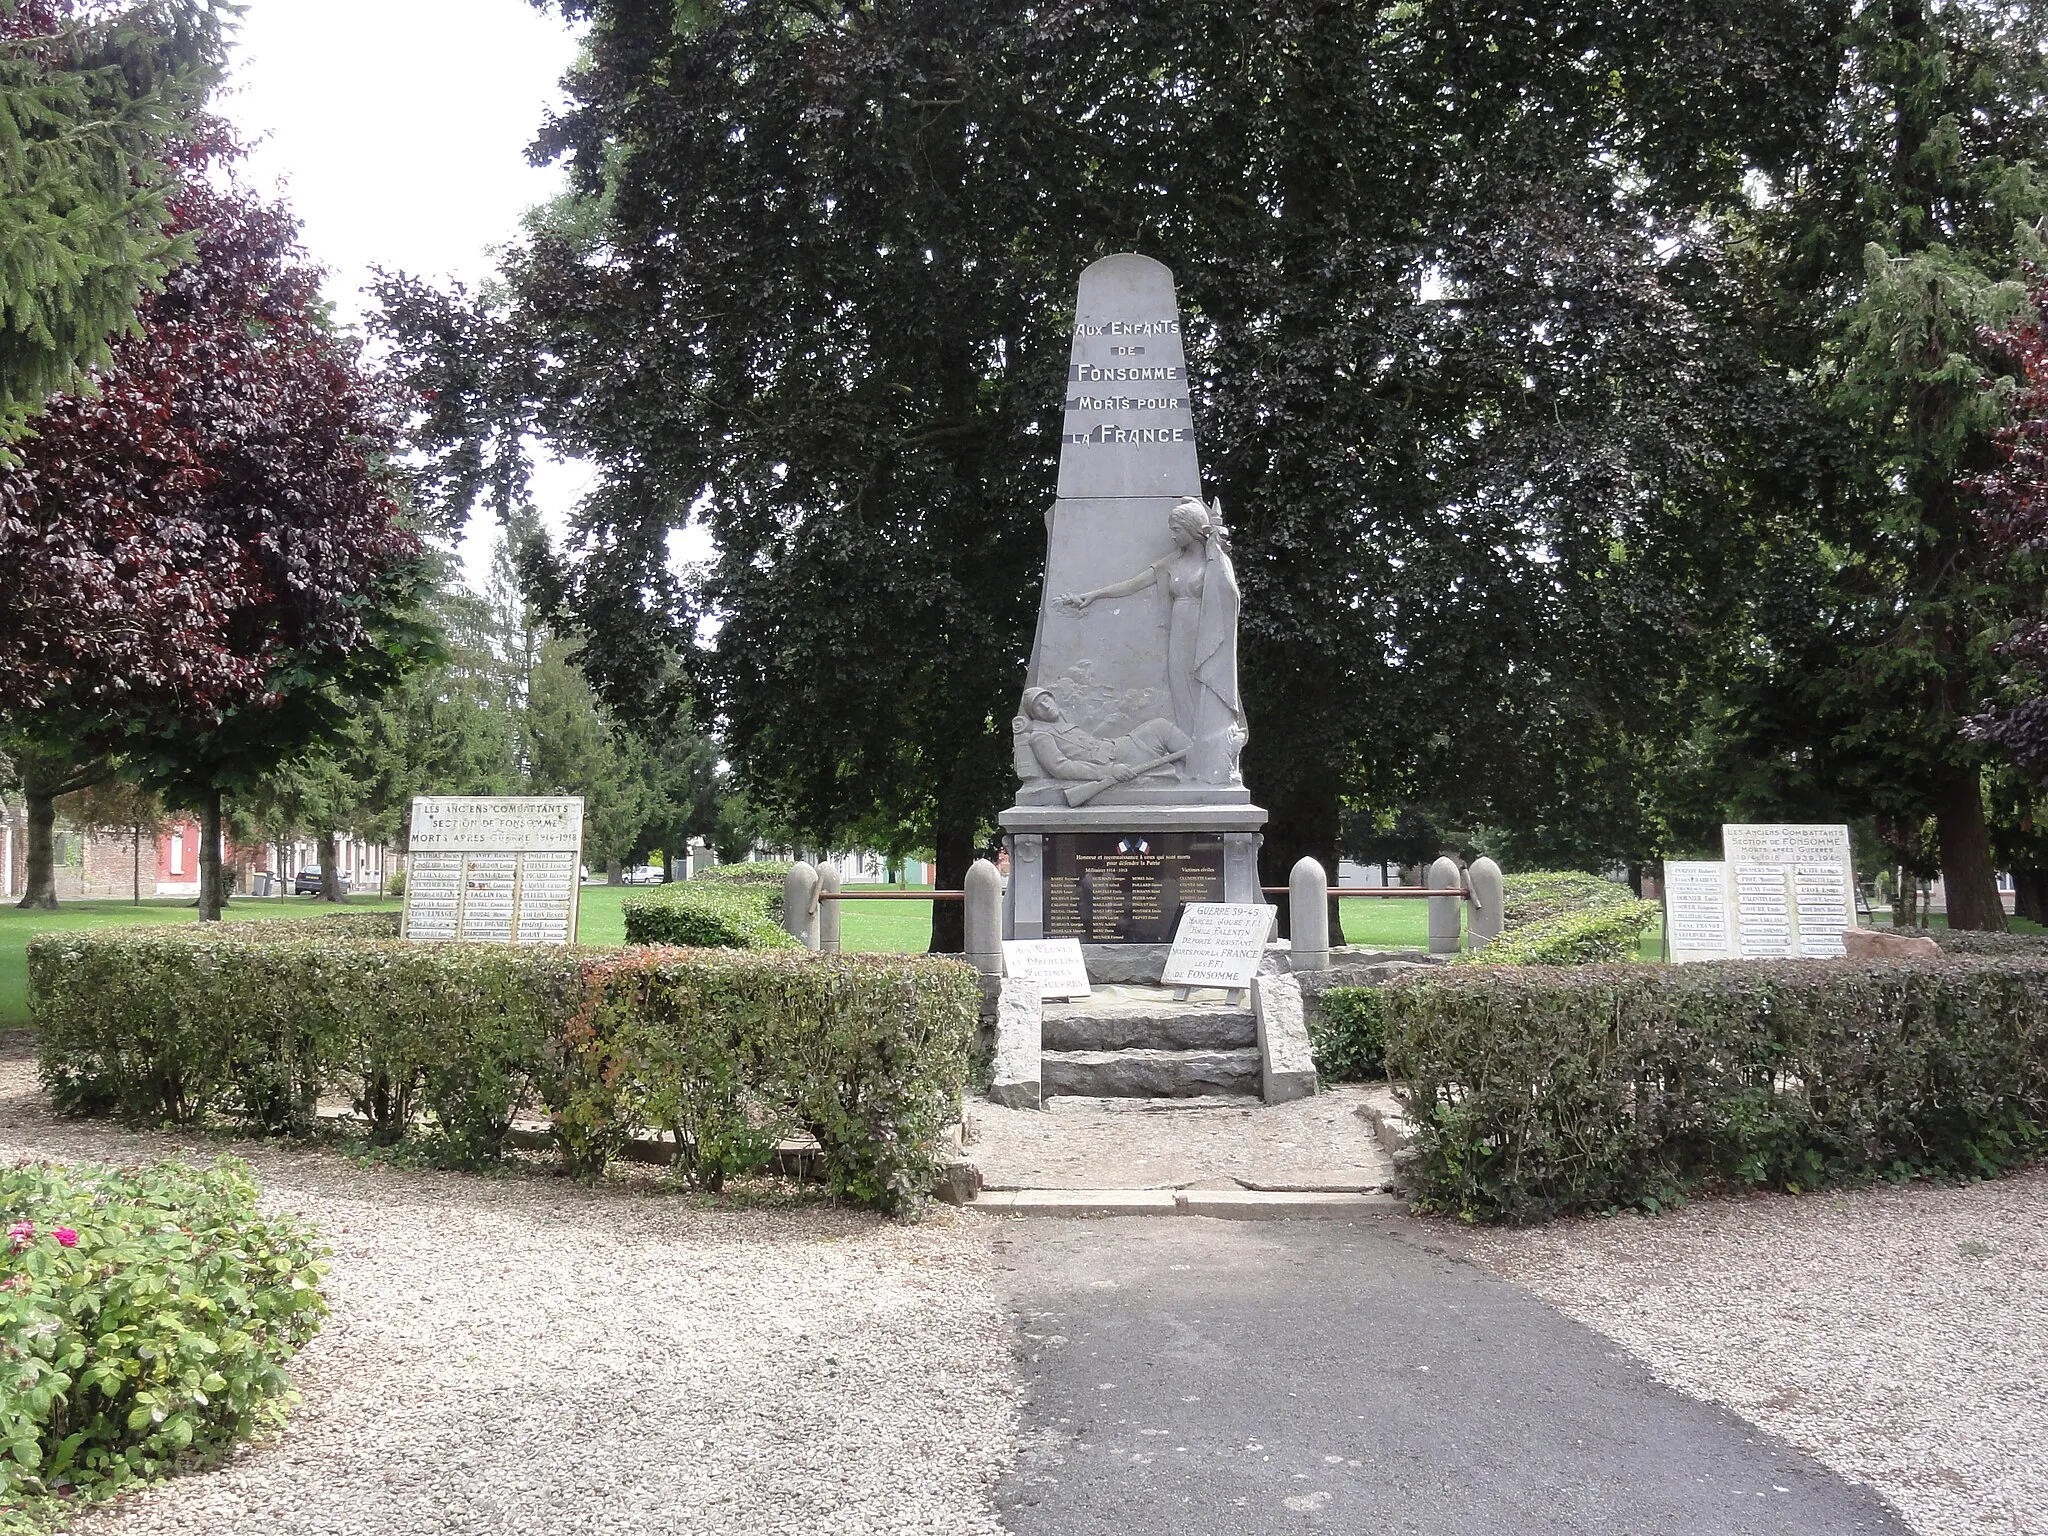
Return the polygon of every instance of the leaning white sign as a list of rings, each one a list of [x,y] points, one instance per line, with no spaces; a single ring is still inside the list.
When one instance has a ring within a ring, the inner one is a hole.
[[[1183,910],[1162,977],[1162,984],[1171,987],[1204,987],[1240,990],[1248,987],[1260,963],[1276,917],[1276,908],[1263,904],[1190,903]]]
[[[1005,940],[1002,944],[1006,974],[1011,977],[1035,980],[1039,985],[1041,998],[1048,1000],[1071,1000],[1090,996],[1092,990],[1079,940],[1072,938],[1039,940]]]
[[[421,797],[413,802],[402,935],[416,941],[528,944],[569,943],[575,938],[580,883],[583,801],[580,797]]]

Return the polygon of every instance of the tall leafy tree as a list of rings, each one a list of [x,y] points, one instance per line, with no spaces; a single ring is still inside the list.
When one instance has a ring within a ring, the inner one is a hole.
[[[353,349],[325,326],[315,271],[304,262],[287,212],[214,182],[196,167],[174,197],[175,226],[196,251],[143,306],[141,334],[124,339],[88,387],[52,400],[16,466],[0,473],[0,564],[13,578],[0,592],[0,705],[47,746],[118,748],[136,780],[200,811],[201,915],[219,916],[219,842],[222,793],[253,788],[265,774],[341,728],[352,700],[387,689],[428,647],[414,611],[426,577],[418,538],[401,523],[382,458],[388,438],[379,389],[358,369]]]
[[[619,708],[644,708],[681,661],[750,795],[814,842],[876,822],[925,831],[952,885],[1011,788],[1005,742],[1035,612],[1074,277],[1094,257],[1128,247],[1160,255],[1180,276],[1207,465],[1239,532],[1251,788],[1270,809],[1268,878],[1308,851],[1332,864],[1346,798],[1392,805],[1439,788],[1501,820],[1567,805],[1583,780],[1681,728],[1687,672],[1713,654],[1715,577],[1743,545],[1700,510],[1719,496],[1710,423],[1757,408],[1708,317],[1731,306],[1724,274],[1688,239],[1701,198],[1731,193],[1750,142],[1772,143],[1811,111],[1814,8],[1573,4],[1514,14],[1470,5],[1083,3],[1036,11],[957,2],[821,8],[763,0],[689,12],[648,0],[566,5],[591,22],[589,56],[540,152],[568,157],[587,217],[544,220],[510,264],[504,308],[391,282],[389,322],[415,360],[438,493],[516,498],[519,431],[533,423],[601,469],[565,559],[536,573],[587,633],[590,673]],[[708,522],[721,554],[694,587],[670,569],[667,533],[695,517]],[[1589,769],[1574,742],[1619,741]]]
[[[196,115],[218,76],[223,58],[222,9],[214,0],[142,0],[138,3],[105,3],[101,0],[0,0],[0,315],[0,459],[47,396],[74,383],[81,368],[107,363],[109,342],[135,329],[137,304],[192,247],[171,225],[179,151],[196,132]]]
[[[2009,398],[2010,367],[1982,337],[2018,306],[2020,263],[2042,253],[2038,222],[2048,210],[2048,19],[2040,8],[1979,0],[1888,0],[1845,7],[1829,46],[1834,84],[1828,114],[1782,163],[1762,170],[1724,225],[1754,309],[1758,350],[1806,407],[1792,431],[1751,444],[1755,523],[1764,548],[1743,697],[1753,752],[1811,775],[1849,812],[1869,811],[1900,827],[1934,819],[1951,926],[2003,928],[1985,812],[1985,750],[1961,728],[1995,682],[1991,643],[2005,626],[2016,594],[1980,538],[1973,479],[1988,468]]]

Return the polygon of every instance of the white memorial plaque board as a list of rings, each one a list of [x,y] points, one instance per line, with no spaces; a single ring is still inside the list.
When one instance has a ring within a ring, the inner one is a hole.
[[[1664,864],[1663,885],[1666,914],[1666,937],[1671,962],[1677,963],[1730,958],[1734,952],[1732,917],[1728,888],[1728,867],[1724,862],[1668,861]]]
[[[1079,940],[1066,938],[1043,940],[1007,940],[1003,942],[1005,971],[1008,976],[1036,980],[1044,1000],[1072,1000],[1091,996],[1092,990]]]
[[[574,942],[580,889],[583,805],[581,797],[421,797],[413,802],[402,935],[416,941],[530,944]]]
[[[1191,903],[1184,908],[1161,979],[1164,986],[1246,989],[1256,972],[1275,923],[1277,908],[1263,904]]]
[[[1855,879],[1847,826],[1842,824],[1731,824],[1723,826],[1724,856],[1731,864],[1770,865],[1782,870],[1787,888],[1787,926],[1791,933],[1790,948],[1775,952],[1814,958],[1838,958],[1844,954],[1841,932],[1856,924],[1854,905]],[[1743,954],[1752,953],[1745,941]]]

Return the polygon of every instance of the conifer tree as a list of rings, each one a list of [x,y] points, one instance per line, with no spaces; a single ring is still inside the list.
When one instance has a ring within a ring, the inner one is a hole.
[[[215,0],[0,0],[0,460],[46,397],[72,383],[81,368],[107,362],[110,341],[134,330],[137,302],[178,262],[192,255],[191,239],[171,228],[170,199],[178,184],[177,162],[190,140],[206,131],[196,116],[219,74],[223,55],[222,12]]]

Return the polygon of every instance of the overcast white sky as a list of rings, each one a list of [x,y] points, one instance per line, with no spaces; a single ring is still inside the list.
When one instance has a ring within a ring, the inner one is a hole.
[[[376,265],[440,281],[455,277],[473,284],[491,270],[491,250],[517,234],[519,214],[559,189],[559,173],[530,167],[523,154],[549,107],[560,100],[558,81],[576,56],[577,40],[557,15],[537,11],[524,0],[245,0],[236,63],[221,109],[255,146],[247,175],[259,190],[283,193],[302,222],[307,249],[330,273],[326,289],[345,321],[360,321],[367,304],[362,291]],[[544,470],[535,489],[543,511],[556,528],[589,479],[581,468],[559,464]],[[489,529],[473,523],[462,552],[473,581],[487,568]]]

